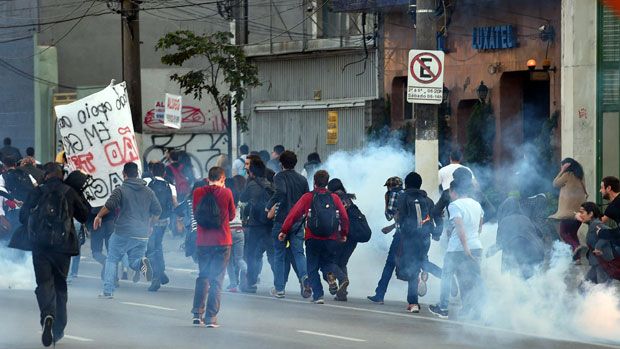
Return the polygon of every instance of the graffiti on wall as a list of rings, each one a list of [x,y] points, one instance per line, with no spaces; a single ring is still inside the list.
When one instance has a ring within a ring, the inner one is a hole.
[[[223,134],[172,134],[144,135],[143,140],[144,151],[143,156],[143,160],[145,164],[152,160],[163,160],[168,149],[185,151],[191,159],[197,179],[206,177],[206,169],[215,165],[217,158],[222,154],[226,153],[228,145],[228,138],[226,134]]]

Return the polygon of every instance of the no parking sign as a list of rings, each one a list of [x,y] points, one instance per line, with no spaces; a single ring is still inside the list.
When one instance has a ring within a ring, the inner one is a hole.
[[[444,51],[416,50],[409,50],[409,57],[408,81],[407,92],[407,101],[411,103],[428,104],[441,104],[443,97],[444,63]]]

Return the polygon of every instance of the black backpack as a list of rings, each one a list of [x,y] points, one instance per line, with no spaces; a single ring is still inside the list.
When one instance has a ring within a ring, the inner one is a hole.
[[[46,247],[60,247],[65,245],[69,239],[71,232],[73,221],[69,213],[69,205],[66,196],[68,189],[65,185],[60,185],[49,188],[45,186],[41,188],[42,194],[39,198],[37,205],[33,208],[30,214],[28,224],[28,232],[29,240],[35,245]]]
[[[351,204],[347,210],[348,215],[350,223],[349,228],[349,234],[348,239],[354,242],[363,243],[367,242],[370,240],[372,232],[370,227],[365,216],[355,204]]]
[[[162,209],[162,212],[159,219],[166,219],[170,217],[173,211],[172,191],[168,182],[161,180],[153,178],[153,180],[149,183],[148,187],[154,192]]]
[[[415,196],[404,193],[406,200],[406,212],[399,212],[399,214],[403,215],[400,226],[401,232],[406,235],[413,236],[417,236],[419,235],[424,236],[432,234],[434,230],[434,224],[431,215],[431,211],[429,206],[427,197],[418,195]]]
[[[5,180],[5,186],[9,193],[15,198],[20,201],[25,202],[29,194],[35,187],[31,180],[29,175],[21,169],[17,168],[8,171],[3,175]]]
[[[313,234],[319,237],[330,237],[335,232],[339,230],[340,223],[339,220],[339,214],[337,210],[331,193],[329,192],[322,193],[314,192],[312,200],[311,209],[308,213],[307,226]]]
[[[254,222],[263,225],[267,225],[271,223],[271,219],[267,218],[267,213],[265,210],[268,201],[274,192],[273,188],[270,186],[265,187],[258,181],[255,182],[262,190],[261,196],[255,202],[251,202],[250,214]]]
[[[199,203],[195,211],[195,219],[198,225],[204,228],[209,229],[218,229],[222,227],[221,216],[221,212],[216,200],[214,193],[206,193]]]

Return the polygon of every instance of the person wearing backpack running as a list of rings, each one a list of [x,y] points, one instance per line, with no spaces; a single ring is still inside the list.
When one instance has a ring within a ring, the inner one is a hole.
[[[411,172],[405,178],[405,191],[398,197],[396,221],[399,226],[401,240],[396,258],[396,274],[398,278],[408,282],[407,305],[407,312],[419,313],[420,308],[417,296],[426,294],[426,280],[428,276],[421,273],[428,262],[428,253],[431,242],[431,236],[440,236],[443,225],[441,215],[434,215],[434,204],[425,191],[421,190],[422,180],[421,176],[415,172]],[[419,292],[419,285],[424,288],[423,292]]]
[[[160,161],[149,165],[152,178],[144,178],[147,185],[155,194],[159,203],[162,208],[162,212],[158,220],[153,227],[153,231],[148,240],[146,255],[151,262],[153,269],[153,278],[147,291],[156,292],[163,285],[168,283],[169,279],[165,272],[165,263],[163,249],[163,238],[166,228],[170,224],[170,219],[173,215],[173,210],[178,204],[176,187],[164,179],[165,171],[165,166]]]
[[[278,237],[279,241],[284,241],[291,230],[294,223],[305,216],[305,237],[308,275],[313,295],[313,304],[324,304],[323,288],[319,274],[319,269],[325,274],[332,273],[338,280],[340,284],[334,293],[340,297],[344,296],[349,282],[347,277],[336,264],[337,255],[342,243],[346,242],[349,229],[349,219],[346,209],[337,194],[331,193],[326,188],[329,181],[329,173],[324,170],[318,170],[314,176],[314,191],[304,194],[292,208],[286,218]]]
[[[273,186],[265,177],[266,167],[263,161],[259,158],[251,158],[249,166],[248,173],[249,179],[245,189],[239,200],[245,204],[245,208],[242,216],[248,231],[246,244],[248,269],[247,272],[247,285],[240,290],[243,292],[252,293],[256,293],[258,277],[262,268],[263,256],[266,252],[273,272],[273,261],[274,247],[270,232],[274,223],[267,217],[267,213],[265,209],[267,202],[274,192]]]
[[[152,223],[156,222],[162,211],[161,205],[154,193],[139,176],[137,163],[129,162],[124,165],[122,174],[124,178],[122,185],[114,189],[105,204],[94,219],[93,229],[97,230],[102,226],[103,218],[112,212],[119,212],[114,225],[114,231],[109,240],[104,274],[103,291],[98,298],[107,299],[112,299],[117,277],[117,265],[125,254],[128,254],[129,265],[134,271],[142,273],[148,281],[152,281],[153,271],[150,260],[145,257],[149,237],[151,233]]]
[[[73,218],[82,223],[87,220],[90,207],[87,201],[72,188],[62,182],[63,176],[63,169],[57,164],[47,162],[44,166],[45,176],[42,185],[34,189],[23,204],[20,214],[20,222],[27,227],[28,235],[31,244],[33,264],[37,286],[35,291],[40,311],[40,321],[43,328],[42,339],[43,345],[47,347],[59,341],[64,335],[64,330],[67,323],[67,279],[71,257],[78,254],[79,246],[79,241],[73,222]]]
[[[192,323],[196,326],[205,325],[210,328],[218,328],[217,315],[220,309],[222,285],[231,252],[232,238],[230,227],[230,223],[235,217],[236,211],[232,191],[225,187],[225,170],[220,167],[212,167],[208,173],[208,185],[196,188],[193,193],[193,213],[197,223],[196,252],[199,268],[199,274],[196,280],[192,311],[193,315]]]

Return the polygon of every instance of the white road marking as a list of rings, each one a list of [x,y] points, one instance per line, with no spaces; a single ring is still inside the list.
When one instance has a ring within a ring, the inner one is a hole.
[[[81,337],[69,335],[65,335],[64,338],[78,341],[83,342],[93,342],[94,340],[92,339]]]
[[[320,307],[327,307],[345,309],[370,313],[380,314],[390,316],[411,318],[440,323],[446,323],[466,327],[476,328],[482,330],[500,332],[534,338],[539,338],[563,342],[568,342],[589,345],[594,345],[602,347],[620,349],[619,345],[601,342],[590,342],[577,339],[572,339],[562,338],[550,335],[545,335],[535,334],[514,330],[496,327],[488,326],[437,318],[430,316],[415,315],[408,313],[400,313],[355,307],[329,304],[324,304]],[[311,305],[312,302],[292,299],[277,299],[271,296],[266,296],[254,294],[238,293],[233,293],[223,292],[222,294],[233,296],[267,299],[280,302],[296,303],[301,304],[307,304]],[[181,287],[175,286],[167,286],[168,289],[174,289],[190,291],[194,291],[194,288]],[[99,277],[87,276],[83,276],[87,278],[100,279]]]
[[[362,339],[334,335],[323,333],[310,331],[304,330],[297,330],[298,333],[320,336],[338,339],[356,342],[366,342],[366,340]]]
[[[122,304],[134,306],[149,308],[154,309],[170,311],[176,311],[176,309],[170,308],[154,305],[144,304],[140,303],[128,302],[119,302]]]

